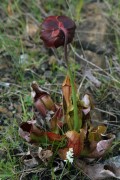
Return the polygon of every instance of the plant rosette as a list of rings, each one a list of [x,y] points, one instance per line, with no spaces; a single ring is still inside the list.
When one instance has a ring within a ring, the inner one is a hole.
[[[43,22],[41,26],[41,38],[44,42],[44,44],[48,47],[58,48],[60,46],[64,46],[64,56],[68,71],[68,74],[65,79],[62,85],[62,100],[61,104],[55,103],[49,93],[45,91],[34,81],[31,86],[32,90],[32,96],[35,107],[39,113],[40,118],[36,117],[32,120],[25,122],[21,123],[19,130],[19,135],[29,143],[39,148],[41,147],[43,152],[49,154],[48,156],[49,158],[58,154],[61,158],[67,162],[72,163],[75,157],[80,157],[99,158],[103,156],[111,146],[113,139],[114,141],[115,136],[111,134],[106,134],[106,126],[102,125],[95,127],[91,122],[91,109],[94,107],[92,103],[91,98],[89,94],[85,94],[81,100],[80,96],[77,92],[77,87],[73,78],[72,72],[69,65],[67,54],[67,44],[71,43],[73,39],[75,32],[76,26],[74,22],[69,18],[65,16],[48,16]],[[38,157],[41,157],[40,153]]]
[[[35,146],[44,148],[52,151],[52,155],[57,154],[64,160],[68,162],[72,163],[75,157],[80,157],[99,158],[103,156],[111,146],[113,140],[114,140],[115,136],[111,134],[106,134],[105,136],[106,130],[106,126],[102,125],[95,127],[91,122],[91,110],[93,106],[91,101],[91,97],[86,93],[83,98],[78,100],[78,110],[80,118],[82,121],[82,126],[78,132],[74,130],[73,121],[73,115],[74,107],[72,101],[72,96],[71,89],[70,80],[67,80],[67,85],[65,82],[69,77],[67,76],[64,81],[62,87],[63,96],[63,100],[62,105],[54,103],[49,93],[45,91],[38,86],[36,82],[33,82],[31,86],[32,88],[32,96],[35,107],[40,114],[42,119],[43,119],[45,124],[42,126],[41,120],[36,118],[36,119],[21,123],[19,130],[19,135],[29,143]],[[46,121],[48,114],[52,114],[49,120],[50,121]],[[56,149],[58,150],[56,154]]]

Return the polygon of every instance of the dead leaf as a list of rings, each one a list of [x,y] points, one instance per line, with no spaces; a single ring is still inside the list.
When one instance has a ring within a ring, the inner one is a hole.
[[[38,153],[38,157],[44,162],[45,162],[46,165],[47,163],[50,159],[52,157],[53,153],[51,150],[45,150],[40,147],[39,146]]]
[[[57,62],[56,57],[53,55],[49,57],[49,65],[55,65]]]
[[[52,167],[54,172],[59,172],[57,171],[61,172],[60,171],[62,172],[65,165],[64,165],[63,161],[59,158],[54,160],[54,165]]]
[[[115,135],[110,134],[108,135],[103,136],[108,139],[106,140],[102,140],[98,142],[94,141],[91,142],[90,147],[90,151],[91,151],[88,155],[88,157],[93,158],[99,158],[103,156],[104,154],[105,156],[105,154],[111,146],[114,139],[115,139]]]
[[[36,158],[29,156],[29,159],[24,159],[24,164],[27,166],[31,168],[35,167],[39,165],[39,163]]]
[[[88,79],[94,84],[95,84],[95,86],[99,88],[101,86],[101,82],[92,74],[91,69],[90,69],[86,71],[85,74]]]
[[[39,26],[37,22],[36,23],[35,19],[29,18],[27,15],[26,22],[26,33],[28,36],[33,37],[39,30]]]
[[[9,117],[13,117],[13,113],[6,108],[1,106],[0,107],[0,113],[8,116]]]
[[[114,164],[117,168],[120,168],[120,155],[117,156],[113,157],[112,157],[106,160],[105,159],[105,164],[112,164],[110,163]]]
[[[119,179],[120,179],[120,167],[116,167],[114,164],[108,165],[110,164],[102,164],[98,163],[100,164],[88,165],[86,164],[84,160],[84,162],[80,160],[76,160],[75,163],[75,165],[78,169],[83,170],[83,173],[88,176],[91,180],[100,180],[108,178],[108,179],[112,177]]]
[[[27,153],[22,156],[22,160],[26,166],[28,166],[30,168],[36,167],[39,163],[39,162],[36,157],[34,157],[32,156],[30,151],[27,152]]]
[[[0,106],[0,113],[6,114],[8,111],[8,109],[4,107]]]

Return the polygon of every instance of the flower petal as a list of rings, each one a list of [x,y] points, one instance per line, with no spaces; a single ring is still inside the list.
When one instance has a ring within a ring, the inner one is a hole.
[[[40,37],[44,42],[47,47],[54,47],[56,48],[60,46],[64,46],[65,40],[65,35],[67,35],[68,39],[67,44],[71,42],[73,39],[75,32],[76,27],[74,21],[72,21],[69,17],[65,16],[50,16],[46,18],[43,22],[41,26],[41,35]]]

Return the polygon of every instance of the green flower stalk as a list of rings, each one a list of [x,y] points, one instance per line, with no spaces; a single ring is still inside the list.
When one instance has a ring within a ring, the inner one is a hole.
[[[81,126],[82,121],[80,124],[79,120],[80,122],[78,115],[78,113],[77,100],[76,93],[74,83],[74,78],[70,67],[67,54],[68,54],[67,51],[67,45],[68,39],[66,31],[65,33],[64,31],[65,37],[64,52],[64,57],[67,67],[70,79],[72,91],[72,96],[74,111],[74,129],[75,131],[79,131],[81,127]]]
[[[76,26],[74,22],[69,18],[65,16],[50,16],[46,18],[42,24],[41,38],[44,42],[47,47],[54,47],[56,48],[60,46],[64,46],[64,56],[68,71],[70,79],[72,91],[72,96],[74,111],[74,129],[75,131],[79,131],[81,127],[82,122],[79,121],[81,121],[78,116],[77,98],[76,95],[74,84],[74,80],[72,72],[68,61],[67,50],[67,44],[72,42],[75,32]]]

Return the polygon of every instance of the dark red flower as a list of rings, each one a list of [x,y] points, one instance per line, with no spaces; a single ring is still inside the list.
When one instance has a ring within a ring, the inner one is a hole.
[[[72,21],[69,17],[63,16],[50,16],[46,18],[42,24],[41,29],[42,27],[41,33],[41,37],[40,37],[44,42],[47,47],[53,47],[58,48],[56,47],[63,46],[65,43],[65,35],[67,38],[67,44],[71,42],[73,39],[75,32],[76,26],[74,22],[75,21]]]

